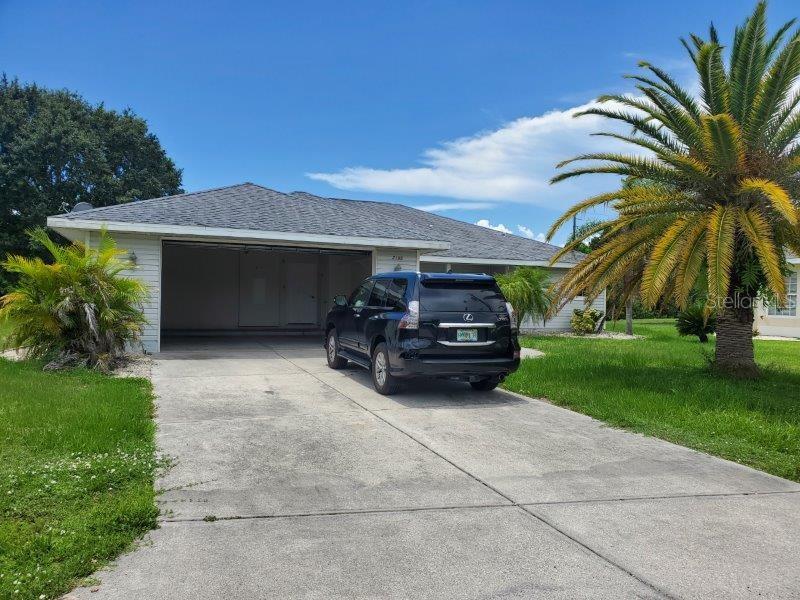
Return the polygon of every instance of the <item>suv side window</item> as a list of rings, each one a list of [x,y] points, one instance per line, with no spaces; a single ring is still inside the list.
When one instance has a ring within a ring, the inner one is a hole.
[[[387,286],[384,306],[395,311],[404,309],[404,299],[408,284],[408,280],[404,278],[394,278],[389,281]]]
[[[388,279],[376,279],[370,297],[368,305],[369,307],[378,308],[383,307],[386,296],[387,288],[390,282]]]
[[[374,281],[370,280],[367,280],[359,286],[359,288],[350,296],[349,304],[351,308],[361,308],[367,305],[368,299],[369,300]]]

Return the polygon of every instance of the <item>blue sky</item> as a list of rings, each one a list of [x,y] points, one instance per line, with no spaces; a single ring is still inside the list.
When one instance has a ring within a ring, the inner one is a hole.
[[[711,19],[726,37],[754,6],[751,0],[514,2],[147,2],[34,2],[0,0],[0,69],[27,82],[75,90],[88,99],[115,108],[129,107],[145,119],[184,173],[184,187],[189,191],[249,181],[284,191],[303,190],[321,195],[402,202],[473,222],[484,220],[522,234],[543,232],[566,205],[614,184],[602,179],[555,186],[545,185],[556,161],[598,145],[587,134],[600,128],[597,122],[570,119],[570,111],[602,93],[630,90],[622,78],[643,57],[668,69],[688,83],[691,73],[677,38],[693,31],[704,33]],[[770,4],[770,21],[773,26],[799,14],[795,1],[781,0]]]

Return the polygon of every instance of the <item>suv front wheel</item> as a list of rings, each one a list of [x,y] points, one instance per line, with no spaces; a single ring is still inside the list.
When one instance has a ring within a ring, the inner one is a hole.
[[[371,371],[373,384],[377,392],[383,395],[390,395],[397,391],[398,383],[397,378],[391,374],[390,369],[388,352],[385,343],[379,343],[375,348],[372,355],[371,366]]]
[[[337,334],[335,329],[331,329],[326,340],[326,353],[328,366],[333,369],[341,369],[347,366],[348,361],[344,358],[338,355],[339,347]]]

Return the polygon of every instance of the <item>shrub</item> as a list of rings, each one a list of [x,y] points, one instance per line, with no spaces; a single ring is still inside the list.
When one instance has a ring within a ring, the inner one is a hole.
[[[497,282],[506,299],[512,306],[516,314],[518,323],[521,328],[524,320],[529,315],[534,322],[544,320],[551,306],[553,299],[549,286],[550,282],[550,274],[545,270],[539,268],[520,266],[507,273],[495,275]]]
[[[602,316],[601,311],[588,307],[584,309],[575,309],[571,318],[571,325],[573,332],[579,335],[591,334],[595,332],[597,324]]]
[[[52,258],[50,265],[37,257],[10,256],[1,264],[5,269],[19,275],[19,280],[9,293],[0,298],[0,319],[9,318],[12,326],[5,345],[15,348],[25,348],[29,357],[50,359],[47,369],[68,366],[86,366],[108,371],[124,355],[125,347],[139,340],[145,319],[140,306],[146,296],[146,289],[140,281],[119,275],[123,270],[132,268],[132,264],[121,257],[127,253],[119,248],[105,230],[101,232],[99,246],[94,250],[77,241],[65,247],[54,243],[43,229],[29,231],[31,239],[45,248]]]
[[[676,321],[676,327],[679,335],[684,336],[693,335],[698,337],[701,343],[708,342],[708,334],[715,332],[716,326],[716,319],[714,315],[707,314],[703,303],[698,302],[688,306],[689,307],[679,313]]]

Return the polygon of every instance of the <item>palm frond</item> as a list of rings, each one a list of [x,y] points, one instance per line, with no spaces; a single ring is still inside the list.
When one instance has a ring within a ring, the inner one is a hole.
[[[797,91],[788,103],[781,114],[774,121],[766,136],[766,142],[772,153],[778,155],[785,151],[787,147],[794,143],[800,133],[800,111],[794,110],[800,102],[800,91]]]
[[[605,231],[610,228],[619,226],[619,218],[613,220],[609,220],[597,222],[581,231],[580,235],[570,240],[550,258],[550,265],[557,264],[563,257],[579,249],[586,239]]]
[[[780,27],[766,45],[765,56],[767,62],[769,62],[772,58],[776,49],[780,46],[786,33],[795,25],[797,19],[793,18]]]
[[[677,105],[658,90],[644,86],[637,86],[640,91],[659,109],[659,120],[682,142],[688,147],[692,147],[696,145],[700,137],[701,131],[698,123],[693,119],[691,115]]]
[[[746,130],[747,139],[752,144],[759,140],[768,129],[772,119],[785,101],[792,87],[800,74],[800,33],[797,33],[787,44],[775,60],[761,84],[758,93],[753,102],[752,117],[748,120]]]
[[[671,152],[671,150],[659,142],[634,135],[625,135],[612,132],[596,132],[596,133],[589,134],[594,137],[608,137],[622,141],[645,148],[656,154],[660,154],[666,152]]]
[[[757,178],[749,178],[742,181],[738,192],[743,195],[754,194],[762,198],[766,199],[771,207],[780,214],[792,225],[797,225],[798,221],[797,209],[792,202],[787,192],[779,185],[773,181]]]
[[[681,254],[677,262],[677,267],[673,292],[676,302],[680,308],[685,308],[687,304],[700,272],[707,253],[706,242],[706,232],[708,221],[708,217],[704,215],[695,220],[692,228],[686,232]]]
[[[677,169],[663,165],[651,159],[631,157],[630,164],[619,164],[609,163],[601,165],[576,169],[558,174],[551,179],[551,183],[555,183],[586,174],[612,174],[644,180],[671,184],[677,181],[686,181],[690,180],[686,173]],[[695,164],[689,156],[685,167],[689,170]],[[697,173],[697,177],[703,177],[703,173]]]
[[[735,208],[725,205],[719,205],[711,212],[707,227],[707,251],[709,296],[714,299],[726,298],[729,292],[731,273],[734,256],[734,244],[736,220],[735,215]]]
[[[762,78],[768,62],[768,52],[765,46],[766,32],[766,2],[759,2],[743,27],[736,30],[732,47],[730,75],[731,95],[731,114],[739,123],[746,124]]]
[[[593,207],[610,202],[624,195],[627,192],[624,190],[619,190],[614,192],[597,195],[589,198],[573,206],[569,209],[559,218],[555,221],[546,234],[546,239],[551,240],[552,238],[562,226],[574,216]]]
[[[710,163],[721,173],[728,173],[732,171],[738,171],[744,169],[745,155],[745,150],[741,131],[738,125],[729,114],[721,114],[717,115],[707,115],[702,118],[702,143],[705,155]]]
[[[675,152],[680,152],[686,148],[667,132],[647,118],[625,111],[596,106],[574,113],[576,118],[589,115],[600,116],[610,119],[624,122],[630,125],[635,132],[640,132]]]
[[[701,96],[708,111],[712,114],[720,114],[728,111],[730,104],[730,92],[721,52],[722,48],[718,44],[710,43],[704,43],[697,52],[697,66],[701,87]]]
[[[590,254],[559,281],[556,287],[557,294],[561,300],[568,301],[579,295],[587,288],[594,289],[596,281],[611,272],[615,272],[614,268],[626,263],[625,255],[630,253],[631,249],[638,247],[643,244],[649,246],[654,242],[659,231],[663,226],[661,222],[652,222],[626,231],[622,231],[608,237],[606,242]]]
[[[696,101],[693,95],[686,90],[672,77],[668,73],[646,61],[640,61],[639,66],[652,72],[663,84],[659,84],[651,79],[635,75],[627,76],[660,90],[672,98],[690,115],[699,123],[701,114],[701,110]]]
[[[774,243],[769,223],[756,206],[748,210],[739,209],[738,219],[741,227],[758,258],[772,292],[781,300],[785,299],[786,290],[781,258]]]
[[[655,245],[645,267],[641,283],[642,299],[646,306],[653,307],[660,298],[675,267],[684,242],[684,233],[691,228],[693,220],[686,217],[680,217],[666,231]]]

